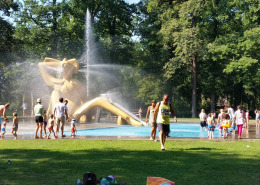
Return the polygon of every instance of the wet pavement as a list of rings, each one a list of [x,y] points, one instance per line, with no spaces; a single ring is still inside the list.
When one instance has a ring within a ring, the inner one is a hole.
[[[19,119],[19,126],[17,134],[18,134],[18,139],[34,139],[35,124],[33,118],[27,118],[25,119]],[[76,139],[95,140],[149,140],[149,137],[139,136],[76,136],[75,140]],[[252,120],[250,122],[249,129],[243,129],[241,141],[246,140],[251,140],[260,139],[260,129],[255,127],[255,122],[256,121]],[[81,124],[77,123],[76,126],[77,130],[84,129],[103,128],[110,127],[114,127],[118,125],[114,122],[104,120],[103,123],[95,123]],[[209,140],[205,137],[170,137],[166,139],[169,140]],[[234,140],[238,140],[237,137],[237,133],[233,134],[231,132],[226,140],[222,137],[216,137],[211,140],[214,141],[221,141],[228,140],[226,141]],[[0,138],[1,139],[14,139],[14,137],[11,133],[12,126],[11,119],[10,121],[7,125],[5,137],[6,138]],[[69,131],[70,129],[70,124],[68,123],[66,124],[65,125],[65,131]],[[66,136],[66,137],[61,139],[71,139],[70,136]],[[51,134],[51,139],[54,139],[53,134]],[[106,122],[111,122],[109,123]],[[48,133],[48,128],[47,131]],[[60,139],[62,138],[57,138]]]

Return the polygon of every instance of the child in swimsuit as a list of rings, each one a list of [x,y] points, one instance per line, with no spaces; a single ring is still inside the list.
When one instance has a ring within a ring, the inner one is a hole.
[[[52,131],[53,132],[55,140],[57,137],[55,135],[54,128],[53,130],[54,124],[54,118],[53,114],[51,114],[49,120],[48,121],[48,125],[49,135],[48,133],[47,139],[50,139],[50,135]]]
[[[229,125],[230,128],[231,126],[231,124],[229,115],[225,114],[224,119],[221,124],[222,125]],[[228,127],[224,126],[223,127],[223,134],[225,140],[228,136]]]
[[[9,122],[7,118],[5,118],[4,121],[3,126],[1,130],[2,131],[1,138],[4,138],[4,134],[6,133],[6,124]]]
[[[220,109],[220,114],[218,116],[218,121],[217,121],[219,128],[219,132],[222,136],[223,127],[221,126],[222,120],[223,122],[224,116],[225,114],[223,109]]]
[[[208,127],[208,137],[209,139],[213,139],[215,125],[213,118],[214,119],[213,117],[214,115],[213,116],[210,112],[208,115],[207,121]]]
[[[46,138],[47,136],[46,131],[47,123],[47,119],[46,110],[44,110],[43,121],[44,121],[43,124],[44,137]]]
[[[15,111],[13,114],[13,119],[12,132],[10,132],[14,135],[12,136],[15,136],[15,139],[19,138],[17,137],[18,125],[18,121],[17,114]]]
[[[71,124],[71,138],[75,138],[75,132],[77,131],[75,125],[75,119],[72,119]]]

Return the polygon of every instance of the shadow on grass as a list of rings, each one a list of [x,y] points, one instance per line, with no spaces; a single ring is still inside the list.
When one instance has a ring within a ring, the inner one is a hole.
[[[206,184],[259,184],[260,172],[260,159],[250,159],[246,158],[242,159],[234,154],[228,154],[217,151],[210,148],[192,148],[182,151],[160,151],[148,150],[144,151],[132,150],[118,150],[115,148],[102,148],[102,150],[95,149],[89,150],[76,150],[60,151],[37,149],[23,150],[25,149],[14,149],[0,150],[1,161],[0,168],[0,184],[21,185],[33,185],[31,184],[43,185],[47,184],[64,185],[66,184],[71,185],[75,184],[78,178],[82,179],[84,172],[94,172],[98,177],[103,177],[111,174],[117,177],[119,182],[127,182],[128,185],[146,185],[146,176],[157,176],[166,178],[174,181],[178,184],[184,185],[197,184],[203,185]],[[4,163],[9,159],[13,161],[13,164],[7,165]]]
[[[190,148],[185,150],[196,150],[205,151],[216,150],[218,149],[212,148]]]

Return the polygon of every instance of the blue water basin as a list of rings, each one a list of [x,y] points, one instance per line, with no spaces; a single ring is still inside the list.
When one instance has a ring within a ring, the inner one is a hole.
[[[147,127],[141,127],[125,126],[122,126],[118,127],[110,127],[104,128],[86,129],[82,129],[78,130],[76,135],[79,136],[134,136],[145,137],[150,136],[151,127],[145,126]],[[199,124],[188,124],[178,123],[174,123],[170,125],[170,131],[171,129],[170,136],[173,137],[207,137],[207,130],[206,132],[204,128],[202,131]],[[214,137],[219,137],[219,130],[216,126],[214,134]],[[65,131],[65,135],[70,135],[70,131]],[[229,132],[232,130],[230,127]],[[158,129],[157,131],[157,137],[158,135]]]

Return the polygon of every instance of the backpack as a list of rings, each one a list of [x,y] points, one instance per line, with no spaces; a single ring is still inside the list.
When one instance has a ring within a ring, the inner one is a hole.
[[[106,177],[101,179],[100,184],[103,185],[113,185],[117,184],[116,178],[112,175],[110,175]]]
[[[82,185],[97,185],[97,178],[95,174],[90,172],[86,172],[88,173],[85,173],[83,177],[83,181]]]

